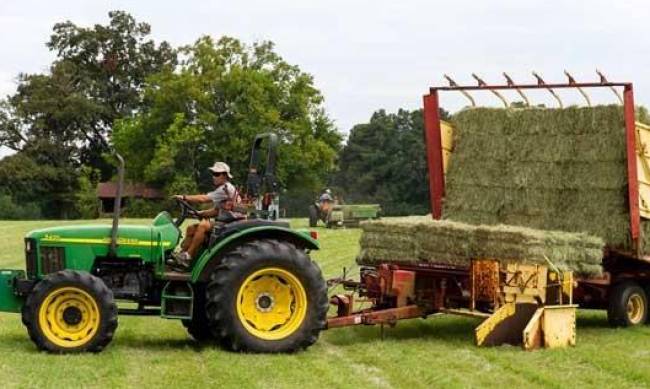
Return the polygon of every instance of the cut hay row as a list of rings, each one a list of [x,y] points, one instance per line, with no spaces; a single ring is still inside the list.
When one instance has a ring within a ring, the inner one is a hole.
[[[604,244],[603,240],[586,234],[536,230],[530,228],[501,225],[492,226],[468,224],[446,220],[436,221],[428,217],[403,217],[364,222],[360,225],[363,231],[361,242],[361,252],[357,259],[357,263],[366,265],[384,262],[431,262],[465,266],[473,259],[496,258],[506,263],[511,262],[534,264],[547,264],[546,257],[562,270],[570,270],[585,275],[598,274],[602,271],[600,266]]]

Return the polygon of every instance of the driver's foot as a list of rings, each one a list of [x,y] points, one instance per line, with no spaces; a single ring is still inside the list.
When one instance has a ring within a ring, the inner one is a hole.
[[[172,254],[173,259],[168,260],[167,264],[171,266],[175,269],[180,270],[185,270],[189,269],[192,257],[187,252],[183,251],[181,252],[177,252]]]

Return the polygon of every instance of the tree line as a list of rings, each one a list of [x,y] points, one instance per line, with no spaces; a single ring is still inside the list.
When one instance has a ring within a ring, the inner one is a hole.
[[[423,213],[427,211],[427,188],[421,111],[375,112],[368,122],[353,126],[346,141],[324,109],[322,93],[316,88],[312,76],[284,60],[269,41],[246,44],[233,37],[212,38],[204,35],[189,45],[178,47],[151,39],[151,26],[122,11],[109,12],[109,22],[88,27],[79,26],[70,21],[56,24],[46,46],[56,55],[47,72],[18,75],[16,92],[0,100],[0,144],[15,152],[0,161],[0,218],[8,219],[96,217],[98,210],[95,189],[97,183],[113,179],[115,174],[114,148],[126,159],[127,179],[161,189],[166,194],[208,191],[210,183],[206,168],[216,160],[227,161],[240,184],[245,180],[251,142],[257,133],[275,131],[279,137],[277,173],[290,214],[300,215],[323,187],[331,186],[348,202],[380,202],[388,214]]]

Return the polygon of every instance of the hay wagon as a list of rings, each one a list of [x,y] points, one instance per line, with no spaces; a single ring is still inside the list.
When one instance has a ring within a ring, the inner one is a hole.
[[[613,216],[608,231],[620,238],[614,245],[606,240],[597,272],[576,272],[558,268],[550,260],[548,264],[524,264],[508,263],[497,258],[473,258],[467,265],[451,264],[445,261],[403,261],[391,259],[362,265],[359,282],[343,277],[330,282],[342,284],[348,292],[333,297],[331,303],[337,306],[337,315],[327,321],[330,328],[351,325],[368,324],[395,325],[398,320],[440,313],[450,313],[486,318],[475,332],[477,345],[494,345],[503,343],[522,344],[525,349],[575,344],[575,310],[577,306],[607,310],[609,322],[617,327],[644,324],[648,316],[648,296],[650,285],[650,260],[643,237],[643,217],[650,217],[650,152],[645,149],[650,136],[650,127],[636,121],[632,82],[610,82],[599,72],[599,82],[578,83],[567,72],[568,82],[548,84],[536,73],[537,83],[516,85],[506,73],[505,85],[489,85],[475,75],[478,85],[460,86],[447,76],[450,86],[432,87],[424,99],[425,138],[430,190],[430,202],[433,219],[443,219],[443,205],[455,192],[446,187],[446,173],[454,147],[454,128],[449,123],[441,122],[439,115],[439,96],[441,92],[459,91],[475,106],[474,100],[468,91],[489,91],[498,97],[507,108],[511,107],[500,91],[513,90],[521,96],[524,106],[530,105],[524,90],[541,89],[549,91],[563,108],[562,100],[554,91],[560,89],[577,90],[591,109],[591,102],[585,88],[610,88],[621,102],[620,160],[610,180],[622,180],[620,196],[613,197],[617,204],[624,204],[624,224],[615,224]],[[566,219],[581,214],[568,206],[560,209]],[[599,204],[589,204],[597,209]]]

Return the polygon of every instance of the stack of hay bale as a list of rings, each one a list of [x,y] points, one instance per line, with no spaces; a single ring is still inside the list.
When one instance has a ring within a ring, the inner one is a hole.
[[[602,239],[585,234],[538,230],[522,227],[499,225],[493,226],[468,224],[446,220],[438,221],[432,220],[430,216],[413,216],[366,222],[362,224],[363,231],[358,262],[364,264],[374,264],[388,262],[440,263],[452,265],[467,265],[471,258],[497,258],[503,262],[511,262],[547,265],[546,258],[562,270],[572,270],[582,274],[592,274],[601,272],[600,264],[604,243]]]
[[[541,229],[588,233],[603,238],[612,248],[629,248],[629,218],[627,198],[627,175],[624,120],[621,106],[598,106],[581,108],[506,110],[485,108],[465,110],[453,116],[457,131],[456,146],[447,174],[444,218],[478,224],[509,224]]]
[[[544,256],[561,264],[564,270],[572,270],[585,274],[599,273],[602,250],[605,245],[613,248],[630,249],[625,136],[623,112],[621,106],[599,106],[595,107],[556,109],[511,109],[476,108],[464,110],[454,115],[455,146],[446,175],[446,193],[442,216],[448,221],[419,220],[385,221],[363,224],[362,250],[358,263],[374,263],[378,261],[428,261],[448,263],[468,263],[471,258],[501,256],[507,260],[541,262]],[[508,226],[522,226],[528,228],[520,229]]]

